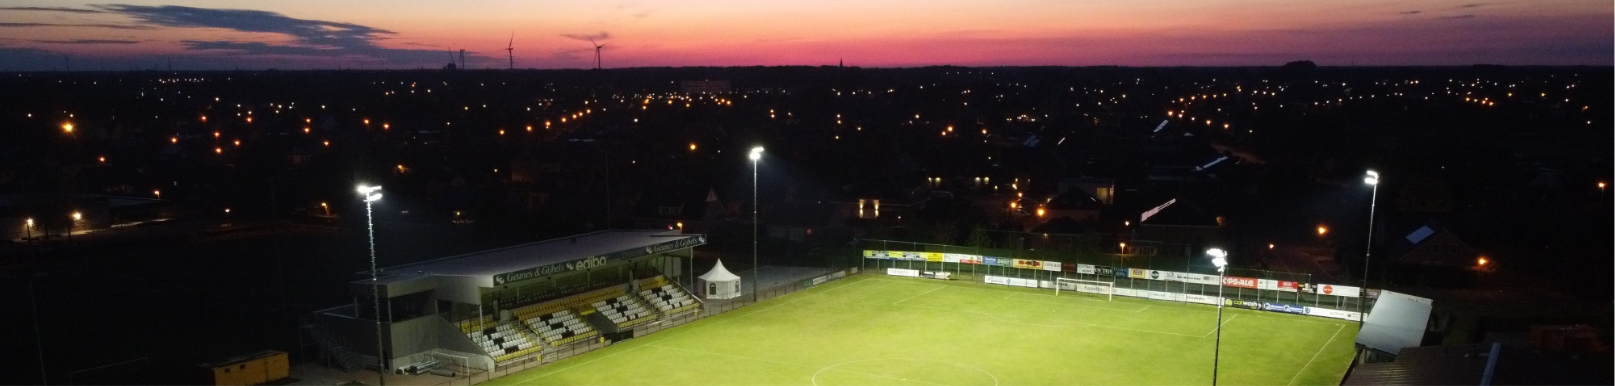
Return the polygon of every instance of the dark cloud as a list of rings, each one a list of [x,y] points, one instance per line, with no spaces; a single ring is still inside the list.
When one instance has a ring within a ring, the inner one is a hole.
[[[122,40],[100,39],[74,39],[72,40],[30,40],[33,42],[51,44],[136,44],[141,42],[137,40]]]
[[[1491,5],[1491,3],[1467,3],[1469,4],[1464,4],[1459,6],[1458,8],[1475,8],[1484,6]]]
[[[1422,11],[1416,10],[1412,10],[1414,11],[1408,11],[1398,12],[1399,14],[1406,15],[1420,14]]]
[[[94,6],[106,11],[130,16],[145,24],[167,27],[186,28],[219,28],[247,32],[286,34],[296,38],[299,44],[343,48],[373,46],[372,40],[378,39],[380,35],[389,35],[395,32],[355,24],[291,18],[274,12],[251,10],[198,8],[181,6],[145,6],[113,4]]]
[[[60,7],[0,7],[0,11],[36,11],[57,12],[80,13],[102,13],[102,11],[89,9],[84,9]]]
[[[596,34],[562,34],[561,36],[572,39],[586,41],[592,41],[605,40],[610,38],[610,35],[606,32],[603,31]]]
[[[140,25],[93,24],[68,24],[46,23],[0,23],[0,28],[19,28],[42,27],[61,27],[84,28],[101,28],[114,29],[137,30],[148,30],[157,29],[155,27]]]
[[[180,43],[189,50],[207,51],[232,55],[255,55],[300,56],[315,58],[344,58],[377,60],[399,64],[436,64],[442,61],[442,52],[437,50],[399,49],[381,47],[375,43],[396,34],[392,31],[349,23],[294,18],[268,11],[233,9],[213,9],[178,6],[145,6],[121,4],[93,6],[103,11],[130,16],[145,25],[178,28],[214,28],[256,33],[269,33],[290,36],[293,41],[288,44],[275,44],[260,42],[216,41],[188,40]],[[468,61],[490,60],[486,56],[468,55]]]
[[[1441,19],[1449,19],[1453,20],[1462,19],[1472,19],[1476,17],[1476,15],[1470,14],[1464,14],[1462,15],[1446,16],[1442,16]]]

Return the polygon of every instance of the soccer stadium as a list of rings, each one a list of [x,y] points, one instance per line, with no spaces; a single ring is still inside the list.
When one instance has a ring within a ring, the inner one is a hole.
[[[1238,276],[1186,262],[1178,271],[1125,267],[1142,261],[1103,265],[982,255],[963,248],[915,244],[861,250],[837,268],[766,267],[731,273],[720,259],[695,258],[693,251],[706,237],[671,231],[604,231],[386,268],[375,278],[352,282],[353,303],[321,311],[304,328],[329,366],[350,371],[385,367],[389,384],[711,385],[797,385],[1256,384],[1340,384],[1356,354],[1360,300],[1379,293],[1345,285]]]

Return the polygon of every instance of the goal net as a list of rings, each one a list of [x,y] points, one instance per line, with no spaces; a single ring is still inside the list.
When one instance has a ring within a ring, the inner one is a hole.
[[[1108,300],[1113,300],[1114,290],[1114,285],[1112,282],[1063,278],[1056,278],[1055,293],[1057,297],[1061,291],[1097,294],[1101,294],[1106,296]]]

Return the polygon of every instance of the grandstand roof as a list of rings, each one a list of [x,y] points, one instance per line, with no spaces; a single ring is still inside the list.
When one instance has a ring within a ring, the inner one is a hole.
[[[608,262],[692,247],[704,244],[704,235],[657,230],[653,231],[602,231],[453,256],[384,268],[380,280],[383,284],[414,279],[424,276],[459,276],[480,278],[483,282],[497,285],[602,265]],[[354,283],[369,283],[368,278]]]

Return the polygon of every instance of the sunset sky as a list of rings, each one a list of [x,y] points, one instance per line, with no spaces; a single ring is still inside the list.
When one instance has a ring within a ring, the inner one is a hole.
[[[808,1],[708,0],[643,1],[423,0],[131,1],[120,3],[0,0],[0,70],[98,70],[165,68],[171,61],[175,69],[438,68],[449,62],[448,50],[466,49],[471,68],[507,67],[506,44],[514,34],[514,62],[518,68],[592,68],[591,36],[604,44],[604,67],[683,66],[823,65],[845,60],[848,66],[886,67],[952,64],[970,66],[1025,65],[1225,66],[1274,65],[1307,58],[1323,65],[1462,65],[1475,64],[1610,65],[1615,58],[1615,7],[1606,0],[1061,0],[973,1],[816,0]]]

